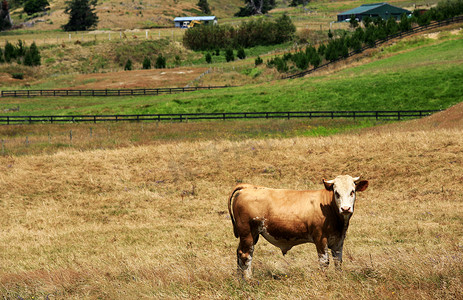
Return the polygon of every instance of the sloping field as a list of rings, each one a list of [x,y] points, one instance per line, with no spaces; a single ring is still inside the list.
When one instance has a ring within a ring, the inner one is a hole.
[[[211,91],[204,91],[156,97],[131,97],[73,98],[69,97],[57,98],[2,98],[1,109],[20,106],[20,111],[7,112],[12,115],[97,114],[103,112],[108,114],[175,113],[269,111],[340,110],[396,110],[419,109],[444,109],[462,101],[463,89],[461,83],[463,79],[463,66],[461,52],[463,45],[463,36],[459,33],[436,40],[419,37],[401,41],[375,54],[382,58],[331,74],[321,75],[293,80],[274,81],[257,85],[250,85]],[[137,86],[143,85],[144,77],[137,74],[162,78],[158,73],[163,71],[148,70],[136,72],[132,77],[130,72],[123,72],[107,78],[106,84],[117,85],[125,74]],[[89,75],[80,77],[79,82],[86,80],[95,87],[101,84],[100,79],[107,75]],[[177,73],[179,82],[184,82],[194,76]],[[221,76],[214,70],[205,77]],[[172,82],[176,79],[174,68],[170,76]],[[202,85],[208,85],[206,80]],[[186,68],[180,70],[187,72]]]
[[[461,121],[448,128],[433,128],[434,124],[461,116],[462,108],[460,104],[448,112],[415,122],[412,130],[382,130],[320,138],[300,138],[230,141],[176,142],[111,150],[65,151],[50,155],[0,157],[0,295],[9,298],[89,299],[180,298],[269,298],[411,299],[461,299],[463,295],[463,217],[463,139]],[[261,238],[256,247],[254,262],[255,279],[246,284],[235,277],[237,241],[234,237],[226,207],[227,195],[238,181],[274,187],[301,189],[318,189],[322,178],[332,178],[339,174],[360,175],[371,182],[369,189],[360,195],[345,244],[344,272],[335,272],[332,266],[325,274],[319,271],[314,244],[296,246],[284,258],[278,250]]]

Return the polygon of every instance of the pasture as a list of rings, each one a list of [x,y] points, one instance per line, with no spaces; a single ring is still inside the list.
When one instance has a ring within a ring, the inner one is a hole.
[[[52,153],[1,157],[0,240],[0,294],[6,298],[91,299],[176,298],[273,298],[410,299],[458,299],[462,297],[463,272],[462,167],[463,142],[461,124],[444,129],[437,125],[451,119],[462,119],[460,105],[430,119],[422,119],[369,130],[326,137],[215,139],[175,141],[108,149],[59,149]],[[370,188],[359,197],[347,236],[343,272],[335,272],[333,266],[325,273],[320,273],[314,244],[296,246],[285,257],[275,248],[262,239],[257,243],[254,260],[254,279],[246,284],[236,277],[236,245],[226,206],[228,194],[236,183],[245,182],[273,187],[300,189],[320,189],[322,178],[332,178],[339,174],[359,175],[370,181]]]
[[[174,113],[304,110],[448,109],[427,118],[386,124],[368,120],[267,120],[172,123],[47,124],[1,126],[0,131],[2,146],[0,159],[0,295],[2,299],[171,299],[191,298],[220,299],[463,299],[463,167],[462,30],[425,37],[415,37],[382,47],[350,60],[331,69],[297,80],[266,82],[278,76],[253,65],[253,58],[230,64],[225,75],[215,71],[195,80],[206,68],[189,53],[182,54],[202,66],[180,80],[171,71],[147,71],[121,72],[109,75],[60,75],[73,70],[64,53],[68,50],[84,62],[93,48],[69,42],[47,48],[48,41],[45,35],[23,32],[29,39],[42,38],[46,68],[57,76],[51,77],[36,68],[29,69],[25,75],[32,88],[117,86],[121,83],[132,87],[173,82],[220,85],[254,82],[258,84],[213,91],[204,91],[158,97],[56,98],[3,98],[0,107],[4,115]],[[345,243],[343,271],[335,271],[333,263],[325,273],[320,270],[314,244],[295,246],[284,258],[279,250],[261,238],[256,246],[253,263],[254,278],[246,283],[236,276],[236,240],[227,209],[228,195],[238,182],[278,188],[299,189],[322,189],[321,178],[332,179],[341,173],[369,180],[369,188],[358,196]],[[328,22],[333,11],[356,6],[357,2],[312,2],[305,16],[299,13],[300,8],[277,8],[274,13],[278,15],[285,11],[299,16],[299,31],[308,17],[315,17],[310,30]],[[107,2],[100,27],[125,22],[129,27],[143,20],[129,3],[129,13],[112,20],[118,7],[112,0]],[[9,90],[26,83],[10,80],[5,72],[0,77]],[[54,30],[59,21],[40,23],[38,29]],[[175,8],[187,11],[195,5],[188,1]],[[239,2],[235,1],[220,12],[226,15]],[[112,41],[94,43],[103,51]],[[154,5],[145,15],[163,10]],[[250,81],[256,72],[266,77]],[[106,58],[92,56],[97,65]],[[254,49],[257,56],[269,49]]]

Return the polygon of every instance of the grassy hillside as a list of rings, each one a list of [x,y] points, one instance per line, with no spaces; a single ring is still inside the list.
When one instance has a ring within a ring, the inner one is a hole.
[[[402,132],[379,132],[323,138],[303,138],[227,141],[175,142],[110,150],[74,151],[64,150],[52,155],[8,156],[0,158],[0,227],[0,295],[7,298],[108,299],[162,298],[277,299],[297,298],[310,299],[461,299],[463,280],[462,232],[463,138],[460,127],[449,130]],[[261,238],[256,246],[253,262],[254,279],[246,283],[236,277],[236,241],[226,207],[227,197],[237,181],[280,188],[303,189],[321,189],[321,178],[332,178],[342,173],[361,176],[370,181],[369,189],[359,195],[344,246],[344,272],[336,272],[332,265],[325,274],[319,270],[315,247],[311,244],[296,246],[284,258],[279,250]]]
[[[98,1],[96,12],[99,18],[99,23],[96,29],[127,29],[142,28],[165,27],[172,27],[174,18],[180,16],[203,15],[197,6],[198,0],[186,0],[182,1],[174,0],[161,1],[157,0],[131,1],[125,1],[108,0],[104,1]],[[37,24],[32,28],[35,30],[53,30],[58,29],[67,22],[68,16],[64,14],[65,0],[51,0],[50,5],[51,9],[49,14],[32,18]],[[239,0],[233,0],[229,1],[221,0],[209,0],[208,2],[213,14],[220,18],[224,17],[231,16],[236,12],[243,2]],[[20,7],[12,12],[12,15],[14,23],[24,22],[27,16]]]
[[[105,0],[98,3],[96,10],[100,20],[97,29],[125,29],[167,27],[173,26],[173,18],[180,16],[202,15],[197,6],[198,0],[187,0],[183,1],[173,0],[162,1],[156,0],[151,0],[124,2],[113,0]],[[338,1],[334,2],[321,0],[309,3],[305,8],[300,7],[294,8],[288,6],[289,1],[277,1],[277,8],[269,12],[272,17],[284,13],[297,18],[296,22],[298,26],[304,27],[308,26],[312,29],[319,29],[320,25],[325,27],[335,19],[336,14],[368,2],[374,3],[374,0],[364,1]],[[28,21],[34,21],[33,30],[55,30],[67,22],[68,16],[63,13],[65,5],[65,0],[51,0],[50,5],[50,14],[39,15],[29,20],[26,14],[19,8],[12,11],[13,22],[17,24]],[[244,0],[208,0],[213,15],[217,16],[222,23],[234,23],[241,20],[232,17],[244,4]],[[388,3],[399,6],[413,8],[413,5],[429,5],[429,2],[422,0],[411,2],[407,0],[397,0]]]
[[[5,113],[18,115],[75,114],[91,114],[108,113],[121,114],[154,113],[220,112],[265,111],[337,110],[374,110],[443,109],[462,101],[463,67],[461,53],[463,46],[463,38],[461,34],[437,40],[421,38],[400,42],[379,52],[383,59],[330,74],[294,80],[275,81],[263,84],[217,90],[163,96],[137,97],[81,98],[54,98],[2,99],[2,107],[20,107],[20,111]]]

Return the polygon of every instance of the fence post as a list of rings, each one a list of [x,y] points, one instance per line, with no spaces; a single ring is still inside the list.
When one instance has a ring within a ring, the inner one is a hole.
[[[401,112],[400,111],[396,112],[398,113],[398,120],[402,119],[401,118]]]

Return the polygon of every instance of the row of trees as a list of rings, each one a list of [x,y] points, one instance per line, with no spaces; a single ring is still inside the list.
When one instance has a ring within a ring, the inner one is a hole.
[[[364,46],[374,47],[377,41],[400,32],[405,32],[411,30],[413,24],[426,25],[433,21],[439,21],[463,14],[463,0],[447,1],[439,3],[436,7],[422,14],[415,12],[411,18],[404,14],[398,23],[393,17],[386,21],[380,18],[372,19],[367,17],[362,20],[363,27],[359,26],[358,22],[352,21],[356,19],[351,17],[351,23],[352,31],[342,31],[336,38],[330,30],[328,33],[329,39],[328,43],[320,44],[316,50],[313,46],[306,47],[305,51],[299,50],[294,54],[288,53],[280,57],[276,57],[267,61],[267,67],[274,67],[281,72],[287,72],[291,62],[296,69],[304,70],[311,66],[318,67],[323,60],[330,61],[334,61],[340,58],[347,57],[351,51],[357,52],[361,52]]]
[[[286,14],[273,21],[259,19],[241,23],[237,28],[226,25],[202,26],[191,28],[186,31],[183,38],[183,42],[184,46],[196,51],[201,50],[223,49],[244,47],[245,48],[260,45],[270,45],[283,43],[293,39],[296,31],[296,28],[289,17]]]
[[[166,59],[161,53],[157,58],[154,65],[154,68],[159,69],[167,68],[166,67]],[[153,68],[151,60],[149,57],[145,57],[142,63],[142,68],[145,69],[149,69]],[[128,59],[125,64],[124,66],[124,70],[128,71],[133,70],[133,63],[131,59]]]
[[[35,43],[36,42],[32,43],[30,47],[27,47],[23,41],[19,40],[16,46],[7,41],[3,50],[0,47],[0,63],[10,63],[15,62],[19,64],[23,64],[29,66],[36,66],[41,65],[41,58],[39,50]]]

